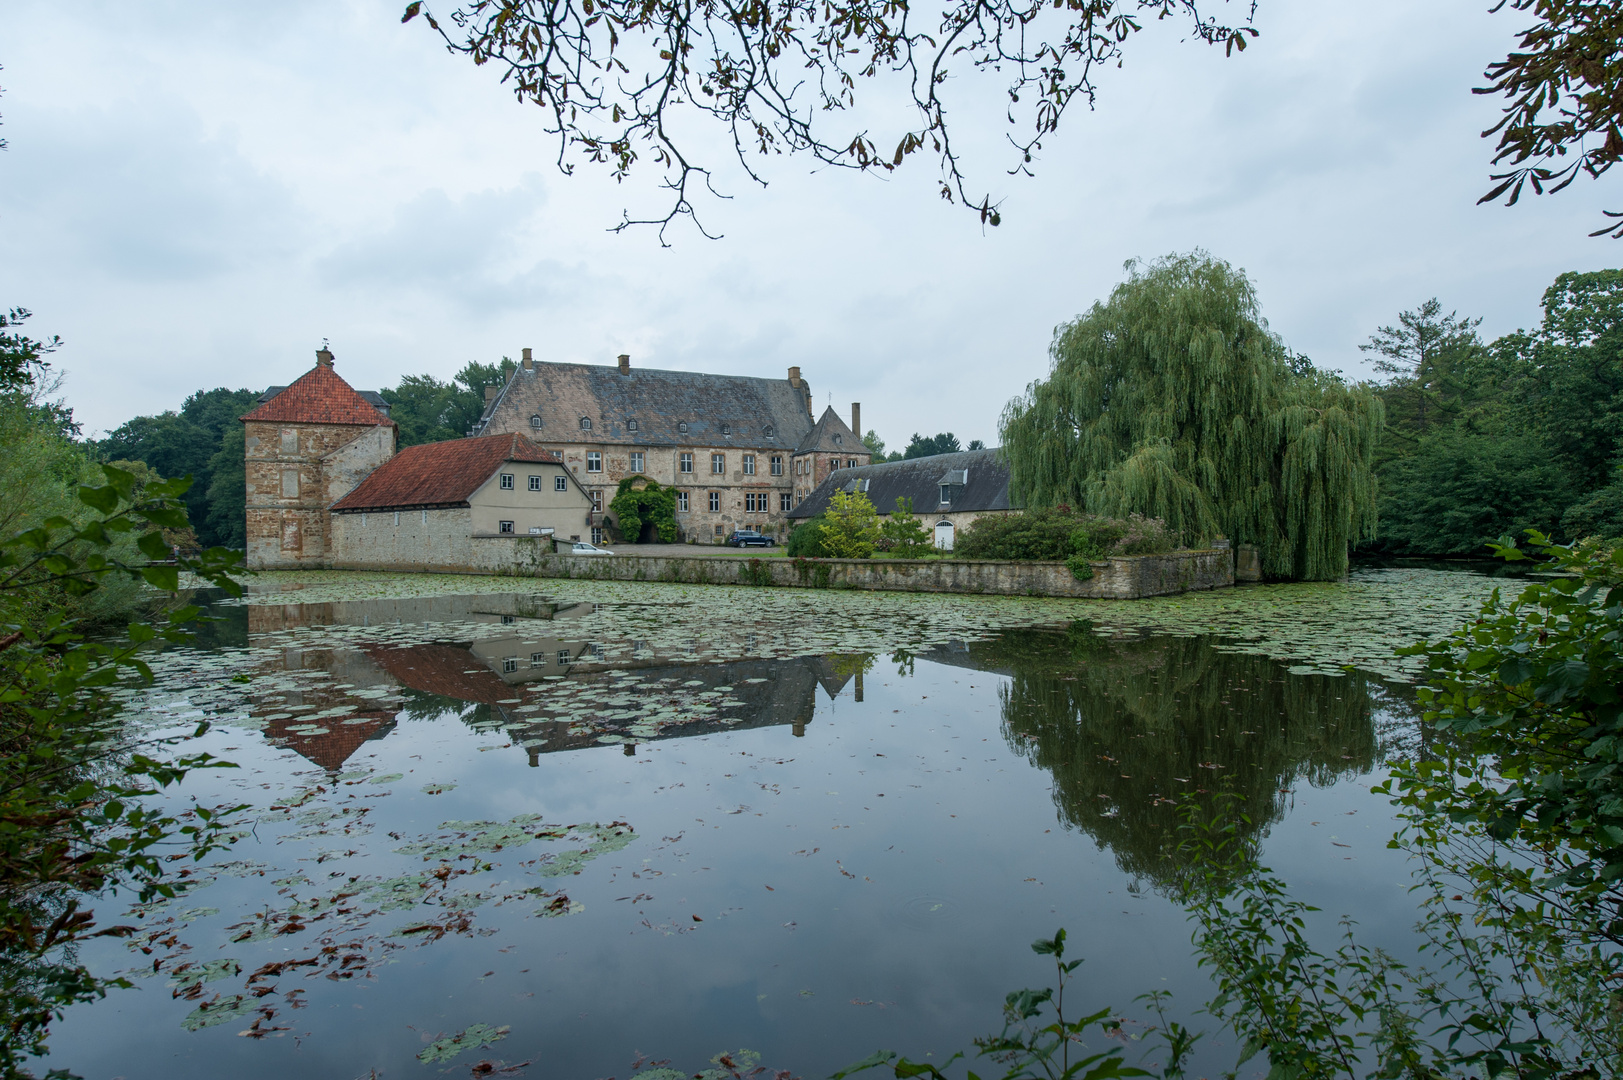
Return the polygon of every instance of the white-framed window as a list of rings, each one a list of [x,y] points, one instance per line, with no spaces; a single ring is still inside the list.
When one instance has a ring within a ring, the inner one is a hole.
[[[507,657],[502,659],[502,669],[503,673],[512,673],[517,671],[518,667],[518,661],[517,657]]]
[[[641,473],[645,471],[645,455],[641,452],[632,452],[630,455],[630,467],[632,472]]]
[[[746,504],[745,508],[747,513],[764,513],[769,511],[769,497],[767,493],[759,493],[747,492],[745,498]]]
[[[514,522],[509,520],[503,520],[499,522],[499,533],[504,534],[513,534],[515,530]]]
[[[772,455],[770,458],[770,474],[774,476],[780,476],[784,475],[784,468],[783,457],[780,455]]]
[[[685,434],[689,431],[689,426],[687,422],[683,421],[678,423],[677,428],[679,434]]]
[[[602,456],[601,452],[593,451],[588,451],[586,455],[586,468],[588,473],[602,472]]]
[[[595,545],[603,543],[603,528],[594,525],[591,529],[591,542]]]
[[[601,512],[603,507],[603,493],[599,490],[595,490],[590,493],[593,512]]]
[[[542,490],[542,477],[533,474],[528,477],[528,489],[533,492]]]
[[[541,429],[543,425],[542,417],[538,414],[532,414],[529,419],[529,423],[532,429]]]
[[[639,430],[639,425],[637,419],[628,419],[626,423],[626,427],[628,431],[634,432]]]
[[[725,455],[722,453],[712,453],[711,458],[711,474],[720,475],[725,473]]]
[[[581,417],[579,423],[580,429],[584,431],[590,431],[592,428],[592,422],[590,418],[586,417]]]
[[[689,493],[685,491],[678,491],[676,494],[676,509],[680,512],[687,512],[689,509]]]
[[[566,492],[568,488],[568,481],[565,475],[560,474],[554,477],[554,491],[559,492]]]
[[[721,496],[719,492],[711,491],[708,495],[708,503],[710,512],[719,512],[721,508]]]
[[[779,508],[780,512],[787,512],[793,509],[793,497],[791,493],[785,492],[779,493]]]
[[[541,668],[546,666],[546,656],[545,652],[535,652],[530,655],[530,667],[535,668]]]
[[[567,650],[557,650],[557,664],[560,666],[566,666],[570,664],[572,660],[571,653]]]
[[[514,490],[514,474],[508,473],[502,473],[499,477],[499,485],[502,490]]]
[[[742,470],[745,475],[755,475],[756,471],[756,455],[752,454],[743,454]]]
[[[686,452],[679,455],[679,469],[681,473],[690,474],[694,472],[694,455],[690,452]]]

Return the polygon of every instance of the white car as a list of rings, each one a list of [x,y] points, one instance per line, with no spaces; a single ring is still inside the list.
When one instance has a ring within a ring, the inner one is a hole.
[[[579,556],[610,556],[616,554],[609,550],[597,547],[590,543],[577,541],[572,543],[570,553]]]

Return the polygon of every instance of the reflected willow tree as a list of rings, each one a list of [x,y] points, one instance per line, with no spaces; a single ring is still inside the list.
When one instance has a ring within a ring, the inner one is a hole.
[[[1189,798],[1207,812],[1244,813],[1246,847],[1252,850],[1284,812],[1292,785],[1302,780],[1319,787],[1369,770],[1378,762],[1379,742],[1373,722],[1373,682],[1364,676],[1294,675],[1268,658],[1221,651],[1209,638],[1160,637],[1126,640],[1101,638],[1083,621],[1064,633],[1037,631],[1011,632],[994,641],[969,646],[977,667],[1007,670],[1012,680],[1000,690],[1003,735],[1013,749],[1052,774],[1058,817],[1112,849],[1121,869],[1166,887],[1177,880],[1180,808]]]

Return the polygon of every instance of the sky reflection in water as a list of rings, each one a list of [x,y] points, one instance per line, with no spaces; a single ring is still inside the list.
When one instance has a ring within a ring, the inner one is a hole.
[[[1186,1014],[1206,999],[1183,917],[1160,893],[1176,873],[1174,797],[1226,787],[1243,797],[1268,858],[1306,898],[1365,923],[1370,943],[1402,948],[1413,917],[1384,802],[1367,794],[1385,749],[1413,733],[1408,693],[1363,675],[1302,674],[1203,637],[1103,633],[1090,623],[990,633],[978,640],[899,638],[897,651],[797,655],[782,625],[655,615],[574,599],[512,593],[222,608],[205,645],[161,657],[159,690],[132,703],[153,727],[222,717],[203,745],[244,768],[194,776],[186,797],[253,803],[252,830],[180,899],[141,913],[133,942],[97,941],[85,954],[94,967],[124,969],[139,988],[74,1011],[56,1031],[53,1063],[92,1078],[464,1075],[476,1060],[530,1061],[530,1077],[628,1077],[639,1052],[694,1073],[720,1050],[756,1049],[767,1065],[819,1077],[881,1047],[940,1058],[998,1026],[1002,995],[1050,974],[1026,944],[1065,925],[1084,964],[1080,1004],[1129,1010],[1135,994],[1169,988]],[[498,1042],[437,1065],[417,1060],[432,1041],[478,1024],[509,1030]],[[1201,1065],[1231,1066],[1232,1051],[1211,1035]],[[801,617],[818,619],[815,595],[800,594]]]

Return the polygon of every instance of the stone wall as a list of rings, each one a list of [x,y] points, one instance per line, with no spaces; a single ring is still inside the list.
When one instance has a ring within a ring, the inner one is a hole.
[[[917,560],[793,560],[784,558],[624,555],[601,557],[552,554],[526,538],[472,538],[468,571],[538,577],[855,589],[867,590],[1130,599],[1226,587],[1234,584],[1232,552],[1225,550],[1182,551],[1160,556],[1114,557],[1094,563],[1094,578],[1078,582],[1064,563],[937,559]],[[451,569],[455,567],[373,566],[348,568],[385,569]]]

